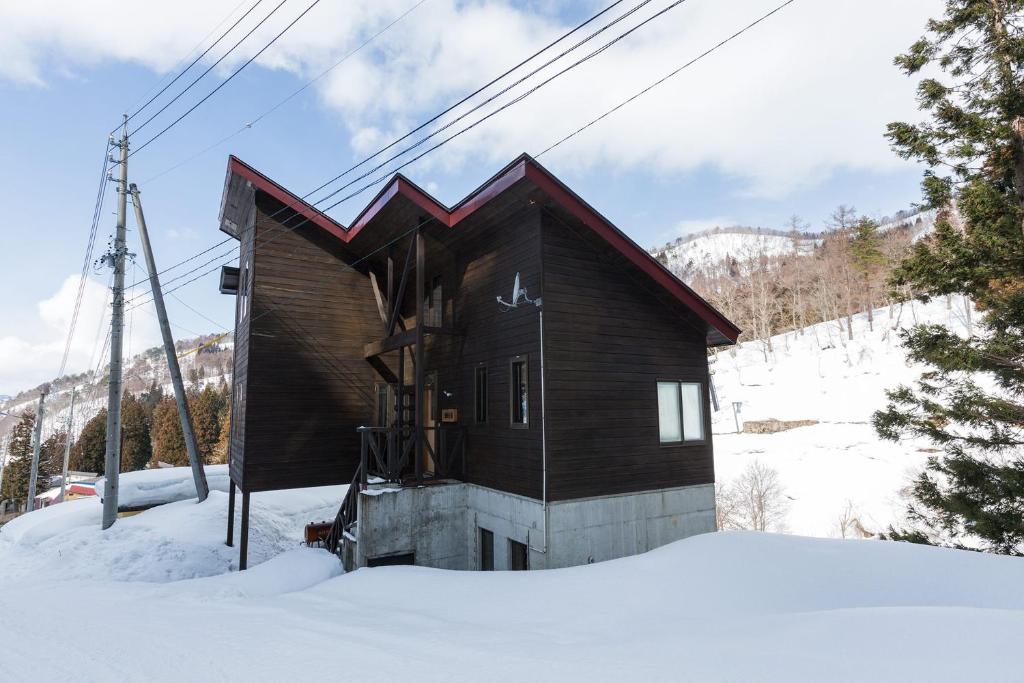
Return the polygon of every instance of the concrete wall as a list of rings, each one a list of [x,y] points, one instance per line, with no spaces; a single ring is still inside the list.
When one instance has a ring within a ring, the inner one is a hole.
[[[528,545],[530,569],[566,567],[642,553],[675,540],[715,530],[714,488],[711,484],[549,503],[546,545],[543,506],[540,501],[471,484],[455,483],[422,487],[364,492],[358,498],[358,541],[353,559],[355,566],[365,566],[370,559],[414,552],[417,565],[454,569],[478,569],[480,527],[494,534],[494,569],[508,569],[509,539]]]

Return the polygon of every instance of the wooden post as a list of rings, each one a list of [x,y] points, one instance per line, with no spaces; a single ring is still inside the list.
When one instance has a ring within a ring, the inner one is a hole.
[[[233,526],[235,503],[235,486],[233,481],[229,481],[229,489],[228,512],[227,527],[226,546],[231,547],[233,546]]]
[[[416,480],[418,484],[422,481],[424,444],[423,436],[424,422],[424,398],[425,390],[424,355],[424,326],[425,268],[425,242],[421,228],[415,233],[416,245],[416,317],[414,370],[415,378],[414,401],[415,417],[414,432],[415,444],[414,451]]]
[[[243,490],[242,497],[241,523],[240,542],[239,571],[246,570],[247,566],[248,533],[249,529],[249,513],[250,493]]]

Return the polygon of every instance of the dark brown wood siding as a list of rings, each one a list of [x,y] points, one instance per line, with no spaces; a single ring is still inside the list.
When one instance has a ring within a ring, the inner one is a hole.
[[[539,329],[538,309],[528,305],[503,313],[495,299],[498,295],[510,300],[515,273],[520,272],[521,284],[535,297],[541,291],[540,218],[539,209],[523,201],[495,206],[493,211],[483,211],[454,230],[435,225],[429,232],[427,282],[436,274],[443,277],[446,303],[446,322],[463,334],[456,338],[435,337],[426,344],[427,370],[437,372],[441,408],[458,407],[461,425],[466,427],[467,482],[535,498],[542,496]],[[525,356],[528,362],[529,418],[525,428],[510,425],[510,361],[517,356]],[[479,365],[488,368],[488,422],[478,425],[474,419],[474,372]]]
[[[707,387],[708,371],[704,333],[682,312],[664,303],[610,253],[608,247],[582,237],[583,231],[545,211],[543,215],[544,310],[547,395],[547,434],[549,495],[552,501],[714,482],[714,476]],[[704,414],[707,439],[704,443],[666,446],[659,443],[657,380],[701,381],[704,386]]]
[[[283,205],[261,193],[255,194],[255,242],[252,286],[247,314],[237,319],[238,336],[245,337],[241,351],[236,351],[236,381],[242,380],[243,393],[235,397],[232,409],[243,414],[241,443],[232,442],[232,478],[246,491],[348,483],[359,463],[358,425],[370,424],[374,414],[372,390],[375,374],[363,357],[363,345],[379,337],[381,325],[367,276],[346,266],[335,241],[310,223],[293,230],[281,229],[281,216],[272,216]]]

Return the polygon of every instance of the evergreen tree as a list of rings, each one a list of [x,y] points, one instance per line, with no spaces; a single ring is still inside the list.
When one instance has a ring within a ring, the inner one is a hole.
[[[105,468],[106,430],[107,410],[103,408],[85,424],[76,442],[73,446],[70,459],[70,469],[78,471],[102,474]]]
[[[873,330],[875,298],[874,294],[878,287],[878,276],[885,262],[885,257],[881,249],[881,242],[878,232],[878,223],[868,218],[862,217],[855,226],[852,233],[850,249],[854,269],[861,279],[861,292],[864,297],[864,307],[867,312],[869,329]]]
[[[189,462],[176,403],[174,399],[168,396],[163,396],[159,403],[155,406],[151,432],[152,454],[152,461],[154,465],[158,462],[162,462],[178,466],[187,466]]]
[[[51,479],[62,474],[65,442],[69,435],[64,429],[54,433],[44,440],[41,447],[39,471],[37,485],[37,492],[42,492],[42,482],[49,483]]]
[[[34,421],[34,411],[24,411],[12,430],[8,450],[8,460],[3,473],[2,491],[0,489],[0,500],[16,500],[19,505],[24,504],[28,492],[32,455],[32,433]]]
[[[221,421],[221,415],[226,404],[226,398],[223,392],[208,383],[190,402],[190,408],[198,450],[204,463],[213,462],[214,452],[220,437]]]
[[[130,393],[126,391],[123,396],[121,409],[122,423],[122,436],[120,470],[126,472],[144,469],[152,457],[152,450],[150,434],[151,426],[151,412],[147,411],[145,404]]]
[[[1015,21],[1024,9],[1023,0],[947,0],[945,16],[929,23],[928,34],[895,61],[908,74],[935,69],[946,81],[926,77],[919,86],[918,100],[931,119],[922,124],[892,123],[887,134],[899,155],[927,163],[923,187],[927,203],[941,210],[933,236],[918,242],[894,276],[896,286],[909,286],[928,297],[958,294],[971,298],[984,313],[977,335],[962,337],[941,326],[918,326],[903,336],[909,358],[931,366],[914,387],[901,387],[889,393],[889,406],[873,416],[878,434],[893,441],[903,436],[925,436],[942,448],[914,483],[909,513],[914,528],[891,531],[894,538],[954,545],[980,545],[993,552],[1024,555],[1024,231],[1024,34]]]
[[[224,464],[228,462],[228,457],[230,445],[230,417],[231,415],[230,404],[227,404],[221,412],[220,423],[220,430],[217,443],[213,450],[213,455],[211,462],[215,464]]]

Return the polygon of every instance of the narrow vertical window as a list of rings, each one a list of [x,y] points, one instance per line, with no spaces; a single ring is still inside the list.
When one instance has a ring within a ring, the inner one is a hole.
[[[488,385],[487,381],[488,375],[486,366],[479,366],[475,368],[475,423],[486,423],[488,418]]]
[[[479,528],[479,537],[480,551],[479,555],[480,565],[480,570],[485,571],[494,571],[494,540],[493,533],[489,530],[483,528]]]
[[[248,311],[249,296],[250,290],[250,275],[251,267],[247,259],[241,271],[239,281],[239,319],[244,320]]]
[[[705,440],[705,433],[703,409],[703,384],[695,382],[668,382],[662,381],[657,384],[659,439],[661,443],[699,442]]]
[[[393,404],[391,387],[387,384],[379,383],[376,387],[376,400],[377,416],[376,425],[380,427],[385,427],[390,425],[393,420]]]
[[[429,326],[439,327],[443,326],[443,294],[442,281],[440,276],[436,276],[431,279],[430,289],[424,301],[425,314],[424,319],[426,325]]]
[[[510,366],[510,419],[512,427],[526,427],[528,423],[529,408],[528,403],[528,372],[527,359],[521,356],[512,359]]]

